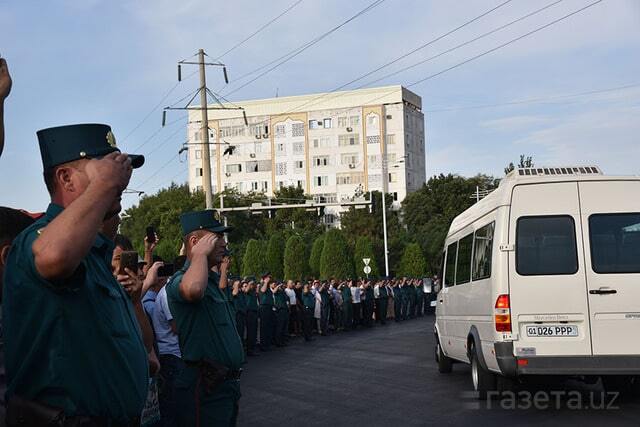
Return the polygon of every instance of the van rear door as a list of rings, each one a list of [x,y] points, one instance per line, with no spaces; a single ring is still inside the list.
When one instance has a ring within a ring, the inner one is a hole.
[[[509,252],[509,287],[515,356],[538,356],[551,355],[556,356],[591,355],[591,338],[583,250],[583,239],[580,227],[580,209],[577,182],[571,182],[516,185],[512,193],[509,229],[509,243],[514,245]]]
[[[583,238],[586,243],[585,254],[591,321],[591,333],[594,355],[640,355],[640,339],[638,339],[640,328],[640,197],[640,181],[592,181],[579,183],[582,218]]]

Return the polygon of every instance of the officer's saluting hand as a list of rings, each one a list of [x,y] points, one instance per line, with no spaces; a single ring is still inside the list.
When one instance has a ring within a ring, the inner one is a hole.
[[[132,169],[145,163],[143,156],[120,154],[109,126],[98,124],[82,124],[45,129],[37,132],[43,165],[45,182],[52,200],[44,216],[17,237],[8,257],[3,294],[3,314],[8,405],[7,418],[9,426],[28,420],[28,425],[49,425],[54,414],[72,425],[135,425],[146,401],[148,374],[147,357],[131,300],[112,274],[110,262],[114,246],[100,231],[120,210],[120,197],[130,178]]]

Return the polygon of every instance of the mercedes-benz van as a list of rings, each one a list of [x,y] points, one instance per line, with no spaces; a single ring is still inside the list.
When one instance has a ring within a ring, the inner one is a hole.
[[[640,177],[606,176],[595,166],[583,167],[523,168],[513,171],[503,179],[497,189],[453,220],[446,238],[441,272],[443,285],[437,300],[435,329],[436,341],[436,361],[441,372],[450,372],[453,362],[470,363],[474,388],[482,397],[496,388],[501,378],[516,378],[536,375],[579,376],[591,379],[601,377],[605,385],[614,383],[616,387],[638,387],[640,371]]]

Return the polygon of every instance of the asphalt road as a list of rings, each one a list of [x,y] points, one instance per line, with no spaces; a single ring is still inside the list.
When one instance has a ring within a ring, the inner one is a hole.
[[[500,402],[480,403],[471,394],[470,370],[467,365],[456,364],[451,375],[439,374],[433,359],[433,316],[368,329],[336,334],[329,337],[316,337],[315,341],[306,344],[299,338],[292,339],[289,346],[250,358],[242,378],[239,426],[350,426],[417,426],[436,425],[471,426],[508,425],[527,426],[531,425],[640,426],[640,399],[612,400],[610,396],[603,396],[599,385],[588,386],[572,381],[552,386],[547,384],[528,389],[532,397],[520,400],[507,399]],[[527,409],[528,401],[533,407],[533,393],[542,392],[550,397],[545,403],[543,394],[540,407],[548,409]],[[582,398],[576,399],[574,390],[579,390]],[[609,405],[618,409],[597,409]],[[556,410],[556,400],[561,401]]]

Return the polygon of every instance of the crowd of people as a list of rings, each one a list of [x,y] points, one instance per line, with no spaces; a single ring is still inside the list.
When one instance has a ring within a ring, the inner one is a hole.
[[[153,255],[159,240],[154,232],[144,238],[144,257],[140,257],[127,237],[118,234],[121,197],[135,169],[144,165],[144,156],[121,153],[109,125],[79,124],[43,129],[37,132],[45,184],[51,200],[44,213],[32,214],[19,209],[0,207],[0,286],[2,290],[0,376],[0,424],[25,427],[49,425],[94,427],[155,426],[235,426],[239,409],[240,379],[245,358],[286,344],[293,335],[312,341],[314,332],[320,336],[420,316],[429,309],[420,279],[277,281],[267,274],[259,279],[230,277],[226,238],[232,230],[215,219],[213,211],[184,212],[179,219],[183,237],[183,254],[170,264]],[[4,147],[3,107],[12,85],[5,59],[0,58],[0,155]]]

